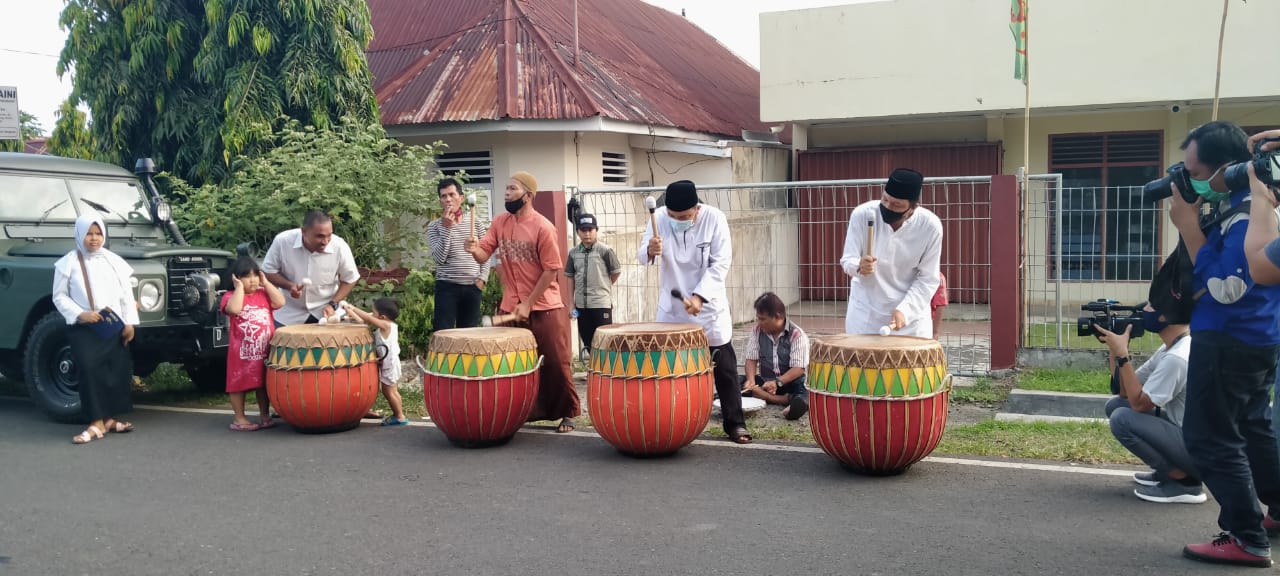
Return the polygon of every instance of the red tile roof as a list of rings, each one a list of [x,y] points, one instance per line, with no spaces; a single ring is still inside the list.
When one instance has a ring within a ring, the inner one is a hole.
[[[742,129],[768,132],[759,119],[759,72],[685,18],[638,0],[579,0],[580,66],[573,66],[573,0],[368,0],[376,34],[367,52],[384,125],[395,125],[506,119],[570,119],[600,116],[627,122],[670,127],[740,139]]]

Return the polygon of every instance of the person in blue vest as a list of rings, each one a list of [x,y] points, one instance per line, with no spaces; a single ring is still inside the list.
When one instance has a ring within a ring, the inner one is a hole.
[[[745,360],[746,375],[743,384],[743,394],[761,399],[770,404],[785,405],[782,416],[789,420],[796,420],[804,416],[809,410],[807,389],[805,385],[806,372],[809,359],[809,339],[803,330],[787,318],[785,305],[777,295],[767,291],[755,301],[756,324],[746,345]]]
[[[1201,294],[1191,315],[1191,337],[1183,434],[1185,444],[1205,484],[1221,508],[1217,525],[1222,532],[1210,541],[1185,546],[1184,555],[1197,560],[1260,567],[1272,566],[1269,530],[1280,530],[1280,521],[1263,513],[1259,500],[1274,512],[1280,509],[1280,457],[1272,428],[1270,402],[1280,344],[1280,287],[1259,285],[1252,277],[1245,247],[1246,230],[1252,226],[1249,212],[1235,214],[1205,232],[1201,230],[1201,206],[1208,203],[1212,208],[1211,217],[1250,201],[1250,186],[1227,189],[1221,176],[1226,166],[1251,159],[1244,131],[1230,122],[1214,121],[1194,129],[1182,143],[1189,185],[1198,197],[1192,204],[1183,199],[1175,177],[1170,219],[1177,228],[1194,265],[1194,290]]]

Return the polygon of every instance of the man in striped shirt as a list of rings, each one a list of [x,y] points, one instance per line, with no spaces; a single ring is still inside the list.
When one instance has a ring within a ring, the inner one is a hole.
[[[757,322],[746,344],[746,374],[742,394],[755,397],[772,404],[787,405],[782,414],[787,420],[798,420],[808,411],[808,396],[805,379],[809,357],[809,340],[804,331],[786,317],[785,304],[773,292],[766,292],[755,301]]]
[[[436,264],[433,330],[479,327],[481,297],[490,273],[490,262],[478,263],[465,249],[466,242],[471,235],[473,215],[463,210],[460,184],[451,177],[439,181],[438,189],[442,210],[442,217],[428,224],[427,234],[431,255]],[[476,237],[483,237],[489,227],[478,220],[475,225]]]

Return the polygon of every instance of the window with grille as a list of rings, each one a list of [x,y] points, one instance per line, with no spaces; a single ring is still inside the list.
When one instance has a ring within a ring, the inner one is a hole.
[[[1055,135],[1050,137],[1050,172],[1063,174],[1062,206],[1057,206],[1055,191],[1048,191],[1050,237],[1048,245],[1050,278],[1074,281],[1150,281],[1163,254],[1160,240],[1161,212],[1156,205],[1143,203],[1141,191],[1144,184],[1163,175],[1163,132],[1145,132]],[[1060,232],[1062,249],[1062,270],[1057,269],[1056,252]],[[1057,210],[1062,212],[1061,231],[1057,230]]]
[[[606,184],[627,184],[629,179],[629,168],[627,156],[623,153],[607,152],[602,152],[602,181]]]
[[[491,197],[494,190],[493,179],[492,156],[488,149],[478,151],[448,152],[437,155],[435,160],[437,167],[444,176],[456,178],[461,181],[465,190],[484,189],[484,194],[477,194],[477,214],[493,216]],[[480,220],[484,220],[483,215]]]

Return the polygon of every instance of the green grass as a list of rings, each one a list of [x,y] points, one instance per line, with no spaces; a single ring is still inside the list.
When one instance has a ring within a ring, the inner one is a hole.
[[[1045,423],[1003,422],[991,420],[973,425],[948,428],[939,447],[935,450],[935,454],[1001,457],[1075,462],[1089,464],[1140,464],[1141,462],[1116,441],[1105,423],[1079,423],[1075,422]]]
[[[1110,376],[1106,370],[1046,369],[1030,369],[1018,376],[1018,388],[1029,390],[1082,393],[1110,394]]]
[[[988,378],[980,378],[971,386],[952,386],[951,401],[956,403],[967,404],[975,404],[987,406],[993,406],[1001,404],[1006,400],[1010,392],[1010,387],[996,383]]]

